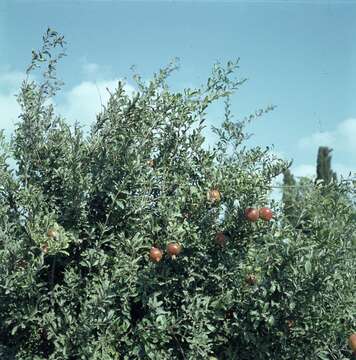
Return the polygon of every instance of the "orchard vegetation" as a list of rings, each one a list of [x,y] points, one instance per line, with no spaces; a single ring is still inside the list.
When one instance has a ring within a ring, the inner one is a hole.
[[[64,37],[49,29],[43,38],[42,49],[32,52],[32,62],[18,95],[21,114],[10,142],[1,135],[0,160],[0,358],[28,360],[130,359],[339,360],[351,359],[356,343],[355,247],[356,237],[355,208],[355,183],[350,181],[308,182],[301,184],[296,196],[287,193],[288,213],[284,212],[283,204],[269,200],[272,181],[289,168],[290,163],[276,158],[268,148],[246,146],[245,125],[274,109],[271,105],[239,120],[234,120],[230,110],[231,96],[246,80],[234,78],[239,62],[230,60],[226,65],[215,64],[206,83],[199,88],[175,92],[168,89],[167,78],[177,67],[174,61],[156,73],[147,85],[136,72],[133,77],[137,91],[131,96],[125,92],[125,84],[120,81],[86,136],[78,123],[71,127],[55,112],[51,101],[62,86],[56,76],[56,65],[64,54]],[[205,148],[203,135],[208,107],[216,101],[225,101],[225,111],[220,127],[211,127],[218,139],[214,146]],[[17,170],[9,169],[8,158],[16,159]],[[42,78],[35,77],[36,70],[42,70]]]

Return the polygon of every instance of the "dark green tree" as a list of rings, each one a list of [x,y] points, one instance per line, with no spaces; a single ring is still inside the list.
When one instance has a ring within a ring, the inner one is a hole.
[[[327,147],[321,146],[320,146],[318,150],[317,161],[317,166],[316,181],[321,180],[323,180],[325,184],[326,184],[330,183],[333,179],[335,182],[336,178],[336,173],[332,171],[331,166],[331,155],[332,149]]]
[[[292,173],[288,167],[283,173],[283,193],[282,195],[283,211],[285,218],[291,224],[295,225],[297,219],[296,208],[297,195],[296,182]]]

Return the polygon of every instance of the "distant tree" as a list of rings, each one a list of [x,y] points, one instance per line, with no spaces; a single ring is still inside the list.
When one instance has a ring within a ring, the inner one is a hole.
[[[325,184],[326,183],[330,183],[332,180],[336,181],[336,173],[332,171],[331,166],[331,153],[333,149],[327,147],[321,146],[320,146],[318,150],[317,161],[317,175],[316,180],[323,180]]]
[[[290,224],[295,224],[296,220],[295,206],[297,193],[296,188],[296,182],[293,175],[289,169],[286,169],[283,173],[283,192],[282,197],[283,209],[285,217]]]

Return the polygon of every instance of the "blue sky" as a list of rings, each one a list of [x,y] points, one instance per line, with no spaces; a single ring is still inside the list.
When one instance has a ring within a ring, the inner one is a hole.
[[[249,79],[233,97],[232,109],[236,119],[246,116],[258,108],[273,104],[278,106],[274,111],[253,123],[247,130],[255,135],[250,141],[251,145],[274,145],[275,152],[288,159],[294,158],[293,172],[298,176],[314,174],[316,152],[319,144],[334,147],[333,168],[341,174],[356,170],[356,78],[356,2],[352,1],[232,1],[228,2],[198,1],[140,1],[3,1],[0,5],[0,127],[10,132],[19,110],[14,97],[30,59],[32,49],[40,46],[41,36],[48,26],[64,34],[68,44],[68,55],[57,70],[65,83],[62,93],[56,98],[57,108],[71,123],[76,119],[87,125],[95,118],[95,112],[100,109],[100,94],[104,103],[107,99],[105,87],[113,88],[119,79],[127,77],[130,86],[130,66],[135,64],[145,80],[174,57],[180,57],[180,70],[171,77],[170,83],[174,89],[200,85],[206,81],[212,66],[217,60],[223,62],[240,57],[240,68],[237,75]],[[209,122],[217,125],[222,118],[222,107],[214,106],[208,114]]]

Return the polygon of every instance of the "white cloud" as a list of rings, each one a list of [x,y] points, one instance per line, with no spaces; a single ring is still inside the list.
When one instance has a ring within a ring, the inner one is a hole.
[[[100,81],[99,82],[85,81],[74,87],[64,95],[64,101],[57,105],[56,108],[59,114],[63,115],[69,123],[73,124],[76,120],[82,125],[91,125],[95,120],[97,115],[102,109],[102,105],[106,105],[110,95],[107,89],[108,89],[112,92],[117,88],[119,79],[114,80]],[[133,86],[126,84],[124,88],[127,94],[131,97],[135,90]]]
[[[336,138],[334,133],[330,132],[317,132],[308,137],[305,137],[301,139],[300,138],[299,145],[301,148],[306,149],[313,147],[324,146],[328,146],[332,147],[335,146]]]
[[[67,119],[69,124],[73,124],[76,120],[82,125],[90,125],[96,118],[96,114],[101,111],[102,105],[106,105],[110,95],[107,88],[112,92],[117,88],[119,79],[110,79],[112,80],[90,81],[83,81],[65,93],[62,101],[56,104],[56,111]],[[0,68],[0,129],[5,129],[5,133],[9,135],[13,132],[15,123],[18,122],[18,117],[20,113],[20,107],[17,102],[15,95],[19,92],[22,81],[26,78],[26,74],[18,71],[14,71],[8,68]],[[93,63],[85,63],[82,68],[88,75],[96,73],[101,67]],[[133,86],[126,84],[125,89],[128,95],[131,96],[135,90]]]
[[[94,62],[90,62],[86,57],[84,57],[80,60],[81,62],[81,71],[83,76],[83,80],[90,81],[103,81],[107,79],[112,79],[116,77],[114,75],[113,77],[113,72],[111,67],[106,65],[100,65]]]
[[[338,177],[339,178],[340,178],[340,174],[343,178],[348,178],[351,171],[351,175],[354,176],[353,174],[356,174],[356,168],[353,168],[349,166],[347,166],[341,163],[334,163],[336,164],[332,164],[332,170],[335,171]]]
[[[316,176],[316,167],[315,165],[307,164],[302,164],[291,168],[291,171],[295,177],[310,177],[314,179]],[[336,172],[338,177],[338,179],[341,175],[344,179],[345,178],[349,177],[350,172],[353,173],[355,172],[355,169],[351,168],[351,167],[341,163],[335,163],[333,164],[332,165],[332,170]]]
[[[0,93],[4,94],[15,93],[19,90],[21,83],[25,78],[26,77],[25,73],[20,72],[11,70],[7,68],[2,68],[4,69],[0,69]]]
[[[306,164],[301,164],[295,167],[292,167],[291,171],[294,176],[297,177],[309,177],[314,178],[316,175],[316,168],[314,165]]]
[[[20,107],[17,102],[15,97],[13,94],[7,95],[1,95],[0,93],[0,107],[1,111],[0,120],[0,129],[4,129],[6,134],[10,134],[14,128],[14,124],[18,121],[18,116],[20,113]]]
[[[23,72],[14,71],[8,68],[4,68],[0,70],[0,107],[1,111],[0,116],[0,129],[5,129],[5,133],[8,135],[13,131],[14,127],[14,123],[18,121],[18,116],[20,113],[20,107],[18,104],[15,96],[19,91],[22,82],[26,76]]]
[[[356,118],[349,118],[342,122],[338,127],[337,131],[340,136],[341,139],[344,140],[347,147],[349,149],[356,154]]]
[[[84,64],[82,68],[84,74],[89,75],[97,74],[99,70],[99,65],[95,63],[84,63]]]
[[[338,177],[342,176],[344,178],[349,176],[350,172],[354,173],[356,169],[354,163],[351,167],[350,159],[356,159],[356,118],[348,118],[338,124],[336,128],[333,130],[325,132],[318,132],[299,140],[299,149],[311,150],[315,155],[319,146],[327,146],[333,149],[333,153],[336,157],[336,162],[333,162],[331,166],[333,170],[337,173]],[[315,178],[315,166],[303,164],[295,168],[295,170],[299,175],[296,176],[310,176],[312,173]]]
[[[316,149],[320,146],[328,146],[332,148],[336,151],[345,151],[350,153],[356,155],[356,118],[348,118],[340,123],[334,130],[325,132],[317,132],[309,136],[304,137],[300,140],[298,144],[300,149]]]

